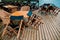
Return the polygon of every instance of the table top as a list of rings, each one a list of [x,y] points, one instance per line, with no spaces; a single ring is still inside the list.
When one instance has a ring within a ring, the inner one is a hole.
[[[9,8],[15,8],[19,6],[8,5],[6,5],[2,7]]]
[[[29,11],[17,11],[13,13],[12,12],[11,16],[24,16],[26,18],[30,17],[27,15]]]

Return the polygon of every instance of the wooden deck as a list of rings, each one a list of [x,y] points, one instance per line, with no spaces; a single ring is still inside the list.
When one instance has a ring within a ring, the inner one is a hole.
[[[41,17],[43,18],[44,22],[44,24],[40,24],[39,29],[40,30],[37,30],[29,28],[24,29],[24,36],[21,37],[21,40],[60,40],[60,14],[59,14],[56,16],[50,15],[46,16],[42,15]],[[16,37],[14,37],[9,40],[17,40]],[[9,39],[7,38],[3,39],[5,40]]]
[[[42,16],[44,21],[44,24],[40,24],[39,29],[40,30],[29,29],[25,29],[25,33],[24,31],[25,34],[23,38],[22,36],[22,40],[60,40],[60,25],[59,27],[60,23],[59,17],[60,18],[59,16],[54,17],[54,16],[47,15],[49,16]]]

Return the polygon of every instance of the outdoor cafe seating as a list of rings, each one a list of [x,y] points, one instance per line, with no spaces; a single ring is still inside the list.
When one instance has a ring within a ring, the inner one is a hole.
[[[39,24],[43,23],[42,20],[41,20],[42,18],[40,16],[36,16],[36,14],[32,14],[32,11],[31,11],[29,6],[22,6],[20,11],[16,11],[12,13],[7,13],[7,14],[5,14],[6,12],[5,13],[2,13],[3,16],[3,24],[6,24],[4,25],[6,27],[3,29],[2,38],[5,34],[8,34],[10,36],[12,35],[9,32],[11,32],[15,34],[17,39],[19,39],[20,38],[20,34],[22,30],[21,29],[23,29],[25,27],[28,26],[28,27],[33,27],[34,29],[37,29],[39,25]],[[18,24],[17,25],[14,24],[15,22],[18,22]],[[4,16],[4,14],[6,15]],[[23,32],[22,34],[24,34]],[[36,20],[34,21],[34,20]],[[18,28],[16,29],[16,28]],[[8,15],[8,16],[7,15]],[[7,17],[6,17],[7,16]],[[5,18],[4,18],[5,17]],[[2,18],[1,18],[2,19]],[[6,22],[6,23],[5,23]]]
[[[17,38],[19,38],[20,32],[22,26],[23,18],[27,18],[27,17],[32,15],[32,11],[28,10],[26,10],[26,11],[21,9],[20,11],[17,11],[11,14],[9,22],[11,20],[15,21],[13,20],[18,20],[19,22],[19,29],[18,33],[12,28],[10,27],[12,30],[17,36]],[[4,36],[4,33],[5,35],[7,28],[10,26],[8,26],[10,22],[8,23],[7,23],[5,28],[4,28],[2,36]]]

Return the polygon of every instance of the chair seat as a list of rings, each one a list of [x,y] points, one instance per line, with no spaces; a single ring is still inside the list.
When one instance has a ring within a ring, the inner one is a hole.
[[[23,18],[23,16],[11,16],[10,19],[13,20],[22,20]]]

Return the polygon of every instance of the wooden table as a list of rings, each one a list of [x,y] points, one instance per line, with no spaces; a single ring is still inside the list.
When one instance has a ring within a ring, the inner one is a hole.
[[[8,5],[6,5],[2,7],[6,8],[10,10],[10,12],[14,12],[17,11],[17,7],[19,6]]]

